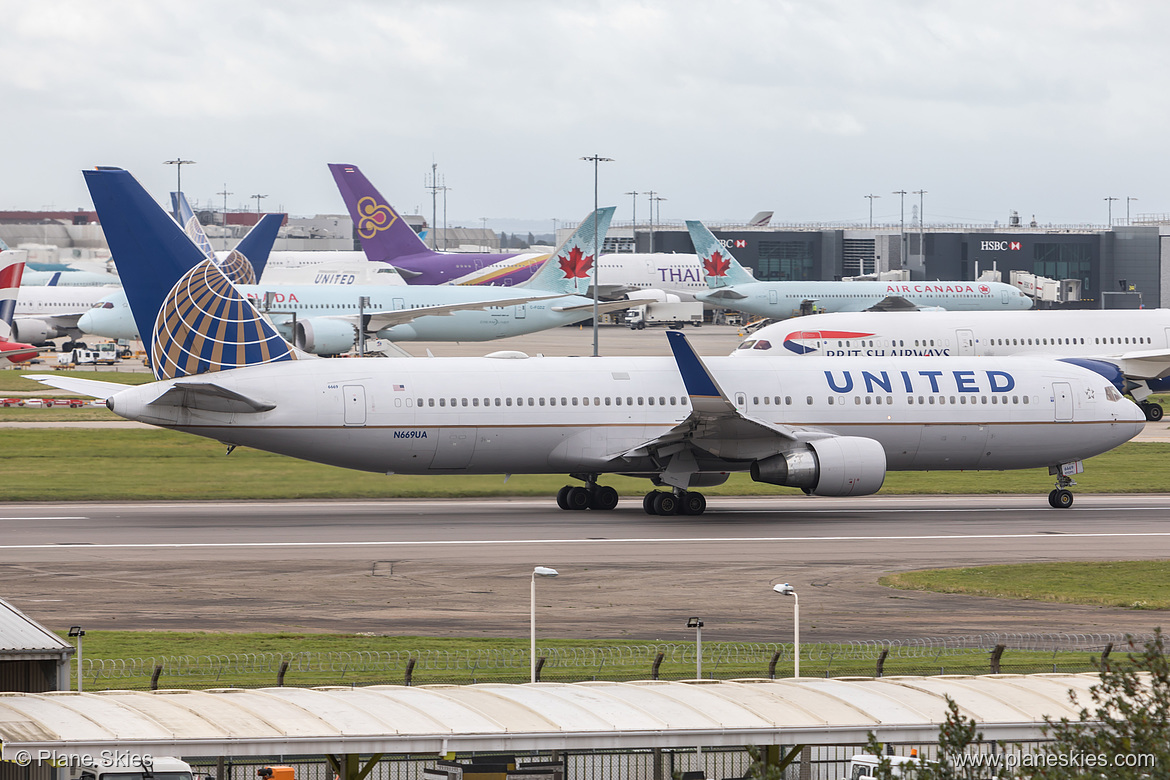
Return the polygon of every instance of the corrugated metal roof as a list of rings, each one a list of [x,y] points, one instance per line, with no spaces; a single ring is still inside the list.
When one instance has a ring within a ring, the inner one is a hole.
[[[26,655],[32,653],[44,654],[69,655],[73,654],[73,646],[37,623],[7,602],[0,600],[0,657],[10,657],[14,655]]]
[[[1079,717],[1068,696],[1075,691],[1083,701],[1098,675],[1078,675],[1017,675],[720,681],[543,683],[522,685],[488,684],[464,686],[281,688],[196,691],[0,694],[0,738],[7,759],[21,749],[92,753],[113,747],[162,755],[317,755],[325,753],[446,753],[450,751],[732,746],[767,743],[836,744],[863,743],[869,731],[890,742],[933,742],[946,712],[945,695],[955,700],[966,717],[975,719],[987,739],[1040,740],[1044,718]]]

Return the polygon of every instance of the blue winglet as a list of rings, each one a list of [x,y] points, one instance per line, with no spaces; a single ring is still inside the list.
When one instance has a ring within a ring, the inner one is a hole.
[[[724,399],[723,393],[701,360],[690,345],[683,333],[669,330],[666,335],[688,394],[693,399],[701,398],[710,399]]]

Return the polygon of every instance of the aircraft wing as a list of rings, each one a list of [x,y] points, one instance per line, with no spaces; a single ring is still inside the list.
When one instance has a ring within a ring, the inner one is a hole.
[[[106,399],[119,392],[128,389],[131,385],[58,375],[27,375],[23,377],[45,385],[94,398]]]
[[[424,316],[445,316],[461,311],[485,310],[489,308],[519,305],[542,300],[565,297],[563,294],[551,294],[547,293],[504,300],[492,300],[432,306],[422,308],[378,311],[368,314],[366,329],[373,332],[396,325],[403,324]],[[350,318],[343,318],[356,322],[356,315]]]
[[[749,296],[737,291],[732,287],[725,287],[709,290],[704,295],[704,299],[709,302],[718,303],[723,301],[732,302],[742,300]]]
[[[1127,378],[1136,379],[1159,379],[1170,375],[1170,350],[1145,350],[1124,353],[1120,355],[1110,356],[1103,356],[1096,358],[1112,363],[1118,367]]]
[[[811,429],[795,429],[748,417],[741,413],[727,397],[682,333],[667,331],[667,337],[691,401],[692,412],[686,419],[665,433],[622,454],[626,458],[651,456],[664,459],[692,448],[729,460],[751,460],[772,455],[796,442],[828,437],[832,434]]]
[[[642,305],[649,302],[634,300],[610,301],[601,300],[598,304],[598,309],[599,313],[606,313],[612,311],[621,310]],[[593,308],[593,303],[591,301],[587,303],[568,306],[554,306],[550,308],[557,312],[571,312],[586,311],[591,312]]]
[[[920,308],[915,304],[901,296],[888,296],[864,311],[915,311]]]

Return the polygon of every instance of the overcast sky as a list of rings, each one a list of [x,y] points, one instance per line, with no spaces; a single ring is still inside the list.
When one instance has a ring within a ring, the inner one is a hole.
[[[198,161],[183,168],[184,190],[208,204],[227,186],[229,207],[256,206],[247,196],[265,193],[264,208],[300,216],[344,211],[325,163],[357,163],[398,209],[431,213],[425,179],[435,161],[448,187],[448,222],[503,227],[513,220],[578,220],[593,207],[593,168],[579,157],[597,154],[616,159],[601,166],[600,202],[618,205],[617,221],[630,219],[631,190],[660,192],[662,219],[745,220],[758,210],[775,210],[774,222],[867,222],[873,193],[875,222],[898,222],[900,190],[924,190],[926,222],[1005,223],[1011,209],[1046,223],[1105,223],[1110,195],[1114,218],[1124,216],[1127,195],[1137,213],[1170,212],[1166,189],[1170,72],[1170,6],[1154,2],[853,0],[660,2],[483,0],[320,0],[157,2],[142,0],[0,0],[0,137],[4,141],[0,209],[92,208],[79,169],[99,164],[126,167],[161,201],[175,184],[174,157]],[[639,219],[646,218],[647,197],[638,196]]]

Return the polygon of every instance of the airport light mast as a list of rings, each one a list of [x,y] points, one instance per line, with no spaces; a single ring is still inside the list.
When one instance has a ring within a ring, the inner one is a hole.
[[[1126,221],[1127,225],[1131,224],[1130,217],[1130,202],[1139,200],[1135,197],[1127,196],[1126,199]]]
[[[599,356],[598,328],[599,306],[598,268],[599,264],[601,240],[598,235],[598,186],[599,166],[600,162],[615,161],[611,158],[602,157],[596,154],[592,156],[579,158],[583,161],[593,162],[595,168],[594,205],[593,218],[594,226],[593,237],[594,249],[592,270],[593,274],[593,357]]]
[[[263,194],[255,194],[251,196],[250,195],[250,199],[255,199],[257,202],[257,214],[261,213],[260,205],[260,201],[268,197],[267,195]]]
[[[225,182],[223,191],[216,193],[217,194],[223,196],[223,209],[221,222],[221,226],[226,228],[227,224],[226,220],[227,208],[227,197],[234,193],[226,190],[226,184]]]
[[[923,196],[928,192],[923,189],[911,193],[920,195],[919,219],[920,235],[920,259],[921,263],[925,268],[925,255],[924,232],[924,207]]]
[[[191,164],[195,164],[196,161],[187,160],[177,157],[176,159],[164,161],[164,164],[175,165],[177,172],[177,182],[176,189],[178,192],[182,192],[181,183],[181,169],[183,165]]]
[[[1112,228],[1112,202],[1119,200],[1119,198],[1110,196],[1103,199],[1107,202],[1108,210],[1108,218],[1107,227]]]
[[[894,191],[890,194],[898,194],[900,197],[900,251],[899,263],[902,267],[906,267],[907,260],[906,255],[906,248],[907,250],[905,231],[904,196],[908,193],[903,190]]]
[[[624,194],[632,196],[632,225],[631,236],[632,234],[634,244],[633,249],[636,253],[637,248],[636,243],[636,197],[640,194],[644,194],[636,191],[629,191],[622,194]]]

